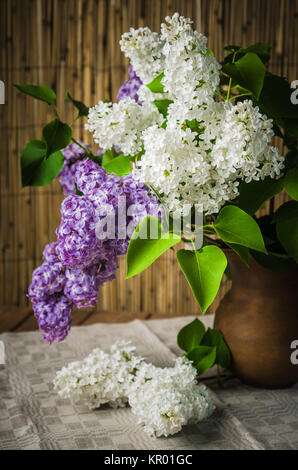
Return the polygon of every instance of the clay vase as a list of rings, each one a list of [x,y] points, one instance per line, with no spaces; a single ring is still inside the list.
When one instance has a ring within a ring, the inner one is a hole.
[[[222,333],[232,353],[233,365],[233,371],[243,382],[257,387],[270,388],[282,388],[287,387],[298,382],[298,365],[291,364],[291,355],[294,351],[291,347],[291,343],[298,338],[298,271],[297,267],[286,271],[275,271],[264,268],[251,257],[248,269],[238,255],[228,249],[226,253],[232,272],[232,287],[222,301],[216,313],[214,327]]]

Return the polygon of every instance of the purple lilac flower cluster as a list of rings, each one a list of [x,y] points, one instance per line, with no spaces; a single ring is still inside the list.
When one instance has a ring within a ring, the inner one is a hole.
[[[118,256],[126,253],[127,248],[132,231],[146,215],[158,215],[159,206],[155,197],[150,196],[146,187],[133,181],[132,176],[126,176],[121,179],[113,174],[106,174],[105,170],[92,161],[86,160],[86,152],[77,143],[72,143],[62,151],[64,155],[64,166],[58,176],[65,195],[70,195],[63,201],[61,209],[62,220],[57,232],[57,241],[46,246],[43,255],[44,263],[34,271],[28,295],[33,304],[33,309],[44,338],[47,342],[62,341],[67,335],[71,326],[71,314],[74,307],[91,307],[97,302],[99,285],[114,279],[118,266]],[[119,196],[126,196],[126,205],[136,204],[134,214],[125,218],[128,228],[126,238],[98,240],[96,236],[96,223],[106,215],[105,204],[108,204],[116,209]],[[119,90],[118,101],[129,95],[139,103],[137,92],[142,83],[130,66],[128,79]],[[75,182],[84,196],[75,195]],[[90,151],[89,145],[78,142]]]
[[[150,195],[147,187],[133,180],[131,175],[125,176],[121,178],[114,174],[106,172],[102,167],[90,160],[84,160],[77,163],[74,178],[78,188],[84,195],[69,195],[63,202],[61,208],[62,221],[57,231],[57,242],[47,245],[43,253],[44,263],[34,271],[28,295],[33,304],[33,309],[44,338],[46,342],[61,341],[66,337],[71,326],[71,314],[75,305],[80,308],[94,306],[98,297],[98,289],[103,283],[114,279],[118,266],[118,256],[126,253],[131,234],[134,229],[146,215],[159,216],[160,206],[155,196]],[[105,218],[111,210],[115,213],[116,225],[120,219],[125,221],[126,233],[124,237],[119,237],[116,226],[116,237],[108,237],[98,238],[96,234],[96,225]],[[119,205],[119,197],[125,198],[125,207]],[[133,206],[132,214],[127,217],[127,209]]]
[[[46,342],[61,341],[66,337],[71,326],[71,315],[73,308],[72,302],[64,295],[65,279],[65,272],[61,263],[56,253],[56,247],[57,243],[51,243],[45,247],[43,254],[44,263],[33,272],[32,278],[32,282],[29,288],[28,295],[33,304],[33,310],[35,315],[38,320],[38,324],[41,331]]]
[[[61,171],[57,176],[63,189],[65,195],[75,194],[74,177],[76,169],[77,163],[87,157],[85,150],[75,143],[70,143],[62,152],[64,156],[64,165]],[[84,147],[91,151],[91,148],[87,145],[81,142],[78,142]]]
[[[137,93],[142,83],[141,79],[137,76],[133,69],[131,65],[129,66],[128,79],[124,84],[123,84],[119,90],[117,98],[119,102],[122,98],[130,97],[135,100],[138,104],[142,104],[139,100],[138,93]]]

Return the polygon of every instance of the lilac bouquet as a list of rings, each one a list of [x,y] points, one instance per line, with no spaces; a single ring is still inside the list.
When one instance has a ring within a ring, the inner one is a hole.
[[[128,79],[120,89],[117,102],[100,101],[90,109],[66,93],[65,97],[78,111],[77,117],[89,117],[86,126],[102,153],[94,155],[88,146],[76,141],[72,135],[71,126],[60,120],[56,105],[56,95],[51,88],[26,85],[16,86],[23,92],[52,105],[56,118],[43,128],[42,140],[30,141],[21,154],[22,186],[37,186],[49,183],[58,175],[68,196],[62,204],[62,220],[57,232],[57,242],[46,248],[43,265],[34,272],[29,292],[40,327],[47,341],[62,340],[70,329],[70,314],[74,305],[79,307],[95,305],[99,285],[115,277],[118,256],[127,252],[127,278],[137,275],[146,269],[170,247],[176,251],[177,260],[203,313],[207,311],[217,294],[223,275],[232,276],[225,250],[233,250],[247,266],[252,256],[261,265],[275,269],[290,269],[298,259],[296,234],[298,224],[297,109],[291,101],[291,88],[283,78],[268,72],[266,65],[271,55],[268,44],[257,43],[245,48],[233,45],[225,47],[227,54],[221,65],[207,46],[207,37],[193,29],[192,21],[176,13],[161,24],[160,32],[152,32],[147,26],[122,34],[120,48],[131,64]],[[177,339],[180,347],[195,364],[199,374],[216,363],[228,368],[230,360],[229,351],[222,337],[214,330],[205,332],[197,320],[188,326]],[[284,189],[293,199],[274,212],[274,197]],[[272,136],[278,136],[290,150],[285,158],[272,143]],[[157,237],[139,237],[152,221],[158,225]],[[271,215],[258,218],[255,214],[270,199]],[[129,214],[119,204],[121,197],[135,207]],[[116,223],[118,236],[110,236],[108,225],[112,219]],[[162,203],[168,224],[164,227],[158,216]],[[97,230],[107,223],[107,236]],[[181,242],[191,249],[174,249]]]

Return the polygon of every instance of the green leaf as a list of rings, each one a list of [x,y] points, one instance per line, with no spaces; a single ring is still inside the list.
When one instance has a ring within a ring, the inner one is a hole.
[[[287,134],[289,135],[297,138],[298,136],[298,119],[283,119],[285,120],[281,120],[281,125],[284,129]]]
[[[202,339],[205,333],[205,329],[204,325],[200,320],[196,318],[195,320],[188,324],[179,331],[177,339],[178,345],[184,351],[188,352],[195,348],[195,347],[200,345]]]
[[[271,118],[281,119],[283,118],[298,119],[298,106],[291,103],[291,95],[293,91],[288,82],[282,77],[266,72],[263,88],[260,97],[259,103],[262,110],[265,113]]]
[[[275,136],[282,138],[283,138],[283,135],[278,124],[276,123],[274,123],[273,125],[273,129],[272,127]]]
[[[78,115],[79,117],[88,116],[89,112],[89,108],[83,103],[72,98],[69,92],[66,92],[64,98],[66,102],[70,102],[71,103],[75,106],[78,111]]]
[[[222,277],[227,265],[227,260],[225,254],[216,246],[210,246],[212,245],[203,247],[200,251],[180,250],[177,253],[177,258],[182,270],[203,313],[205,313],[207,309],[211,304],[215,297],[219,288]]]
[[[287,172],[292,169],[298,167],[298,151],[296,150],[292,150],[286,154],[285,161],[285,167],[284,171]]]
[[[256,220],[259,226],[262,233],[266,248],[269,247],[271,251],[278,252],[282,252],[282,247],[279,242],[276,233],[276,228],[274,223],[273,222],[273,217],[268,214],[260,217]]]
[[[236,206],[228,205],[221,210],[214,225],[214,228],[218,236],[225,242],[243,246],[266,253],[267,252],[265,247],[263,238],[259,227],[255,220],[249,215]]]
[[[253,95],[252,92],[247,89],[240,86],[241,85],[237,85],[234,87],[238,90],[239,94],[240,95],[244,95],[244,94],[252,96]],[[234,95],[234,96],[236,99],[238,95]]]
[[[216,362],[222,367],[226,369],[230,368],[231,362],[231,354],[229,349],[221,334],[221,340],[216,349]]]
[[[167,117],[168,109],[169,105],[174,102],[173,101],[168,99],[163,99],[159,100],[154,100],[154,103],[158,110],[164,117],[165,118]]]
[[[240,196],[239,197],[239,207],[250,215],[254,215],[262,206],[265,202],[273,197],[277,194],[282,191],[283,187],[283,183],[281,179],[277,180],[270,177],[266,177],[263,181],[252,181],[249,183],[241,182],[239,189]]]
[[[251,250],[251,254],[256,261],[262,266],[267,269],[274,270],[286,270],[290,269],[293,265],[293,259],[287,255],[271,252],[269,250],[267,255]]]
[[[164,77],[164,73],[162,72],[156,77],[148,84],[146,86],[154,93],[163,93],[164,89],[164,86],[161,82],[162,78]]]
[[[232,280],[232,274],[231,269],[229,263],[228,263],[224,273],[229,281]]]
[[[241,58],[237,62],[233,63],[227,63],[223,65],[222,69],[224,73],[225,73],[235,80],[236,83],[252,92],[255,96],[258,99],[262,90],[266,71],[264,65],[256,53],[248,52]]]
[[[287,173],[283,181],[284,182],[284,186],[289,196],[298,201],[298,168],[294,168]]]
[[[105,165],[112,160],[118,156],[118,154],[114,148],[110,148],[112,149],[107,149],[105,152],[100,155],[102,162],[103,167]]]
[[[36,170],[34,174],[34,178],[32,179],[31,186],[41,186],[46,185],[52,182],[62,169],[64,162],[64,154],[60,151],[56,151],[58,152],[53,153],[47,158],[44,159],[41,164]]]
[[[22,182],[23,186],[42,186],[51,183],[63,167],[64,159],[63,153],[59,151],[50,155],[47,159],[46,156],[46,145],[43,141],[33,140],[27,144],[22,153],[21,158],[21,162]]]
[[[107,173],[114,173],[121,177],[125,175],[129,175],[131,172],[130,161],[130,157],[122,155],[119,156],[109,161],[105,164],[102,165],[105,169]]]
[[[236,50],[237,52],[237,56],[235,57],[239,58],[243,57],[247,52],[252,52],[258,55],[258,56],[265,65],[269,60],[270,58],[270,53],[271,49],[267,43],[256,43],[251,45],[246,48],[240,48],[239,46],[235,46],[233,45],[224,47],[224,50],[232,51],[232,53],[225,57],[224,62],[224,63],[231,62],[232,62],[234,54],[233,54]]]
[[[223,335],[219,331],[209,328],[208,328],[202,340],[201,345],[212,347],[216,347],[216,361],[221,367],[225,368],[229,368],[231,363],[231,356],[230,351],[228,347],[223,338]]]
[[[199,135],[198,136],[205,132],[205,127],[199,122],[195,119],[191,120],[186,120],[184,124],[183,125],[183,129],[189,128],[193,131],[191,132],[195,132]]]
[[[290,219],[296,215],[298,216],[298,205],[297,201],[287,201],[277,209],[272,219],[272,223],[275,223],[282,220],[286,220]]]
[[[50,88],[45,86],[25,85],[17,85],[15,84],[14,86],[23,93],[29,95],[50,105],[55,105],[56,103],[56,95],[54,91]]]
[[[47,147],[47,156],[57,151],[65,148],[70,143],[72,134],[71,128],[67,124],[63,123],[58,119],[56,119],[47,124],[43,129],[43,138],[46,143]]]
[[[21,155],[21,162],[22,184],[24,186],[28,186],[30,185],[35,171],[42,162],[46,155],[46,145],[44,142],[37,140],[31,140],[25,147]]]
[[[264,64],[265,64],[270,60],[271,52],[271,47],[266,43],[255,43],[242,50],[241,48],[239,52],[241,53],[242,51],[246,53],[251,52],[257,54]]]
[[[129,278],[143,271],[149,266],[162,254],[168,249],[181,241],[180,237],[172,233],[167,232],[163,232],[162,223],[155,217],[148,216],[141,222],[135,230],[130,241],[127,253],[127,274],[126,278]]]
[[[216,358],[216,347],[199,346],[190,351],[187,355],[188,359],[192,361],[197,370],[198,375],[202,375],[204,373],[214,365]]]
[[[276,232],[279,240],[286,251],[298,264],[298,203],[295,201],[289,201],[281,206],[278,210],[275,215],[276,225]]]
[[[249,266],[249,262],[250,254],[249,250],[247,247],[235,244],[230,243],[226,243],[231,249],[239,255],[242,260],[246,265],[247,266]]]
[[[285,132],[285,134],[283,138],[283,145],[287,147],[289,150],[290,151],[298,151],[298,145],[297,138],[289,135]]]
[[[234,52],[239,50],[240,48],[240,46],[234,45],[227,45],[226,47],[225,45],[223,49],[225,50]]]

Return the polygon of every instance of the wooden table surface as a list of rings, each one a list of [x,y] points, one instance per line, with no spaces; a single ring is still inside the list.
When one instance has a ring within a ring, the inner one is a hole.
[[[114,312],[100,311],[97,309],[77,309],[73,312],[72,319],[73,326],[88,325],[101,322],[104,323],[124,323],[138,319],[144,320],[155,319],[169,318],[180,315],[175,315],[168,313],[163,314],[159,313],[141,312],[137,313],[124,311],[120,312]],[[0,333],[7,332],[30,331],[38,329],[37,322],[35,318],[31,307],[20,308],[13,306],[7,306],[0,309]]]

